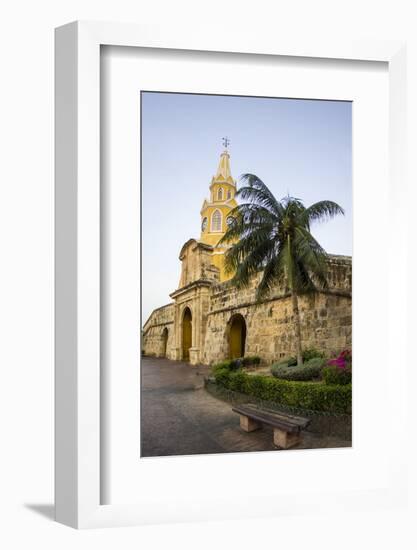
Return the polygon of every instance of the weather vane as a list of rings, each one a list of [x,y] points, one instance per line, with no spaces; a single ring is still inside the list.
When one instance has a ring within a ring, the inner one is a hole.
[[[230,144],[230,141],[228,137],[223,137],[222,140],[223,146],[224,144],[225,149],[227,149]]]

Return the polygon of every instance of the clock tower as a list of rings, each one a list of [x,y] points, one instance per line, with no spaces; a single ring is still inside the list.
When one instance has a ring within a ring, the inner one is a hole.
[[[225,149],[221,155],[216,174],[212,178],[210,186],[210,198],[205,200],[201,209],[201,231],[200,242],[213,246],[213,264],[219,268],[220,272],[220,281],[228,280],[232,276],[225,274],[223,264],[223,256],[227,249],[231,245],[218,245],[219,241],[225,233],[232,219],[230,213],[238,205],[235,198],[236,192],[236,182],[231,175],[230,162],[230,156],[227,148],[229,144],[229,140],[224,137],[223,142]]]

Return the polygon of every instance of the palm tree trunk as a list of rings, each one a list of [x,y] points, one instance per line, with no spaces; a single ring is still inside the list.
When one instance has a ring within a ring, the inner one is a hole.
[[[298,296],[295,290],[292,290],[292,304],[294,320],[294,327],[296,348],[297,360],[297,365],[302,365],[303,363],[302,353],[301,338],[301,327],[299,311],[298,304]]]

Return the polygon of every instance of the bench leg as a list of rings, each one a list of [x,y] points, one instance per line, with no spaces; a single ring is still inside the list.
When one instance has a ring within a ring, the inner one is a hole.
[[[249,417],[242,415],[240,415],[240,425],[241,429],[247,432],[251,432],[261,428],[261,424],[257,422]]]
[[[283,449],[287,449],[292,447],[301,441],[301,436],[297,433],[290,433],[274,427],[274,433],[273,437],[274,445],[278,447]]]

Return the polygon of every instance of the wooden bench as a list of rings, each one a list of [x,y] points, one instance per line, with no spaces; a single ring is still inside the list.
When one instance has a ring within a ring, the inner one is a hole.
[[[311,423],[309,419],[297,416],[289,415],[262,408],[249,404],[233,407],[232,410],[240,415],[240,426],[243,431],[250,432],[259,429],[265,424],[272,426],[274,431],[273,436],[274,445],[279,448],[286,449],[292,447],[301,441],[301,430],[307,427]]]

